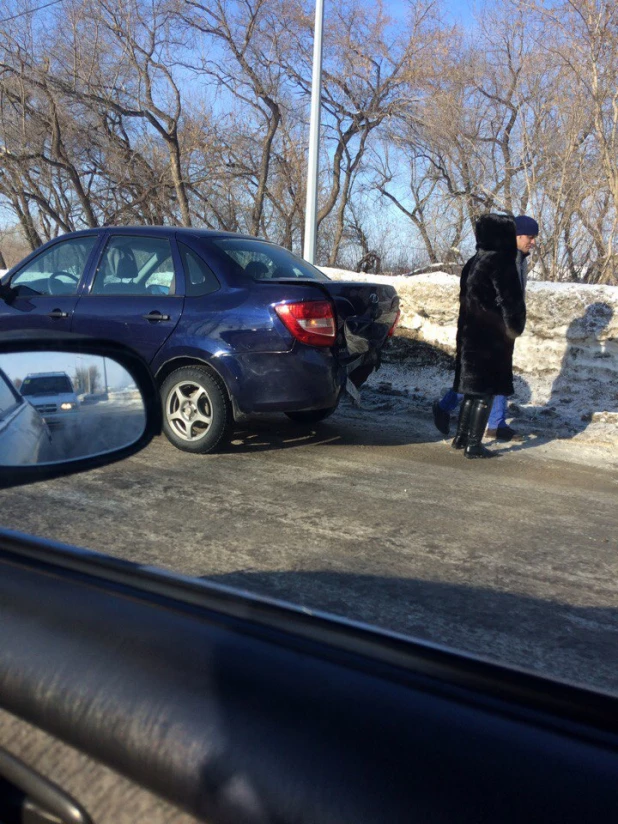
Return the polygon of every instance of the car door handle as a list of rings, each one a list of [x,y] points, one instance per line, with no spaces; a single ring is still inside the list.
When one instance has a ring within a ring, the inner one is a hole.
[[[0,750],[0,780],[4,786],[0,798],[0,820],[29,822],[35,824],[92,824],[92,820],[85,810],[59,787],[4,750]]]
[[[63,319],[68,317],[69,316],[67,312],[63,312],[62,310],[58,309],[54,309],[54,310],[48,313],[48,317],[52,318],[53,319]]]
[[[152,311],[148,314],[141,316],[148,321],[169,321],[171,316],[162,313],[158,311]]]

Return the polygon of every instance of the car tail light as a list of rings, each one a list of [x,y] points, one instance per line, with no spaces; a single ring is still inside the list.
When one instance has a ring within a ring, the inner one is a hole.
[[[333,305],[328,301],[305,301],[301,302],[280,304],[274,307],[277,314],[294,337],[303,343],[314,346],[330,346],[335,342],[337,329]]]
[[[388,338],[392,337],[399,323],[401,315],[401,311],[397,309],[397,313],[394,321],[389,331],[387,336]]]

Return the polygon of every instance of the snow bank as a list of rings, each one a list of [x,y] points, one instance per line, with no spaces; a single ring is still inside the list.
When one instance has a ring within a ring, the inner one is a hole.
[[[515,346],[516,397],[512,399],[512,411],[563,431],[565,437],[584,436],[600,438],[618,447],[618,287],[562,283],[534,282],[527,286],[527,329]],[[402,314],[398,337],[427,344],[425,350],[454,355],[458,305],[459,277],[439,272],[409,277],[367,275],[321,267],[332,279],[388,283],[394,285],[400,297]],[[419,364],[417,358],[388,366],[374,377],[372,385],[391,383],[395,390],[429,400],[448,387],[452,379],[447,359],[438,357]]]

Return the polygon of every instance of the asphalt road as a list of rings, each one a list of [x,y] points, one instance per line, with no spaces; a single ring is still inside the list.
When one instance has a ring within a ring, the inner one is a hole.
[[[313,429],[292,424],[282,416],[260,421],[237,433],[233,444],[222,455],[196,456],[178,451],[161,437],[131,460],[86,473],[0,493],[3,525],[234,586],[371,623],[536,671],[618,692],[618,459],[610,454],[601,468],[551,458],[551,453],[527,443],[492,461],[467,461],[436,436],[426,414],[393,414],[374,401],[373,410],[361,412],[347,406]]]
[[[90,405],[82,404],[78,414],[65,420],[63,427],[51,427],[51,440],[42,451],[39,459],[40,463],[87,457],[99,453],[106,453],[135,442],[143,433],[145,425],[145,416],[142,402],[124,403],[109,401]]]

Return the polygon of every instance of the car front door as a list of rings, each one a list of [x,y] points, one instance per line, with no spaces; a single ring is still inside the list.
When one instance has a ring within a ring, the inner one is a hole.
[[[28,259],[10,278],[10,286],[16,290],[15,296],[10,302],[0,301],[0,331],[23,329],[52,329],[64,332],[70,331],[74,311],[78,298],[78,291],[84,274],[87,270],[90,257],[93,253],[99,236],[94,233],[59,240],[51,246],[47,246],[37,255]]]
[[[150,362],[176,326],[181,316],[184,300],[177,287],[178,281],[171,239],[165,236],[121,234],[110,234],[95,271],[91,289],[81,296],[75,309],[72,331],[109,339],[131,346]]]

